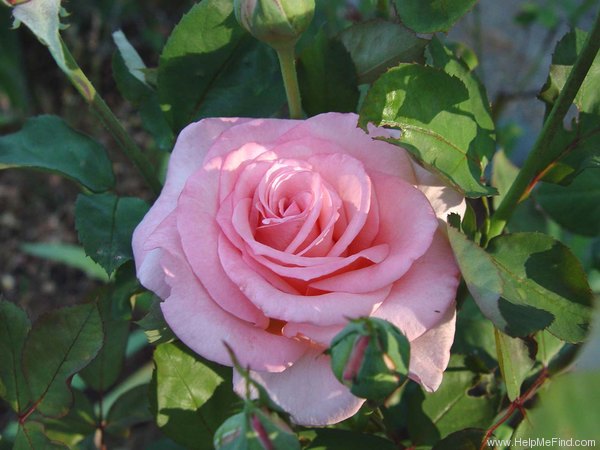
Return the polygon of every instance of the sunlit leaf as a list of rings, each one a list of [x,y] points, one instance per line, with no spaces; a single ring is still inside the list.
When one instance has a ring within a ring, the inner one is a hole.
[[[423,164],[436,171],[448,181],[468,196],[477,197],[495,193],[495,189],[484,185],[481,180],[483,175],[483,162],[477,146],[482,140],[490,140],[492,131],[481,128],[475,116],[479,109],[474,109],[468,90],[460,79],[435,68],[411,64],[400,64],[380,77],[368,93],[360,113],[359,125],[365,129],[368,123],[400,130],[399,136],[385,140],[404,148]]]

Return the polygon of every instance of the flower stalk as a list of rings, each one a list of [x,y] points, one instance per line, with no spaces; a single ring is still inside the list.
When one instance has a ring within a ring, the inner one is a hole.
[[[288,102],[290,119],[301,119],[303,115],[302,111],[301,96],[298,81],[295,60],[295,47],[293,45],[276,49],[279,61],[283,79]]]
[[[160,193],[162,186],[156,175],[154,170],[150,162],[125,129],[119,120],[98,93],[93,85],[78,65],[65,44],[61,39],[62,48],[66,63],[69,69],[65,73],[73,85],[91,108],[97,115],[102,123],[109,131],[123,152],[127,157],[137,168],[148,185],[153,191],[156,194]]]
[[[545,122],[541,132],[527,159],[511,187],[496,211],[491,218],[490,229],[487,237],[488,241],[501,234],[512,215],[517,205],[526,198],[541,174],[553,161],[560,157],[560,153],[551,152],[551,144],[556,134],[562,126],[563,121],[592,64],[600,48],[600,11],[592,29],[564,85]]]

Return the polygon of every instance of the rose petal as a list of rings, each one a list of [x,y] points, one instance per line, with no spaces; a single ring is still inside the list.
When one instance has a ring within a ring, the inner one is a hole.
[[[137,274],[141,283],[161,296],[168,294],[168,286],[164,285],[163,277],[157,275],[160,269],[157,263],[160,252],[149,249],[144,249],[145,242],[155,229],[174,209],[178,198],[188,177],[200,167],[212,143],[226,130],[236,125],[244,123],[247,119],[205,119],[190,125],[183,130],[179,136],[170,159],[166,182],[159,197],[149,212],[135,230],[133,235],[132,244],[137,270]],[[145,261],[151,253],[152,257]]]
[[[442,322],[436,327],[428,331],[415,340],[411,342],[411,352],[409,365],[410,377],[421,384],[427,391],[432,392],[438,388],[442,381],[444,371],[448,365],[450,357],[450,350],[454,339],[456,319],[456,309],[453,307],[448,309],[444,315]]]
[[[289,368],[282,372],[277,374],[254,371],[250,372],[251,377],[265,388],[271,399],[291,415],[292,420],[297,424],[305,426],[323,426],[337,423],[350,417],[356,413],[365,401],[352,395],[347,388],[334,377],[330,365],[330,358],[317,349],[308,351]],[[238,375],[234,373],[234,389],[240,396],[246,397],[246,384],[244,379]]]
[[[237,318],[226,312],[216,304],[193,274],[189,266],[178,256],[165,251],[161,263],[164,270],[165,281],[171,288],[170,295],[161,305],[165,319],[176,335],[189,347],[197,353],[208,359],[224,365],[231,365],[232,362],[224,343],[230,345],[236,352],[241,364],[257,370],[282,371],[298,359],[306,349],[305,345],[297,341],[269,333]],[[269,351],[265,352],[266,347]]]
[[[318,152],[323,154],[332,153],[345,153],[362,162],[369,173],[373,170],[386,174],[401,178],[410,183],[415,183],[413,168],[411,160],[406,151],[396,146],[383,141],[374,140],[373,137],[377,136],[388,135],[388,131],[380,128],[374,134],[368,135],[361,129],[357,127],[358,119],[357,114],[325,113],[300,122],[279,138],[278,142],[281,144],[286,143],[286,152],[278,152],[281,156],[295,158],[294,145],[299,156],[309,157]]]
[[[417,179],[417,187],[426,195],[435,211],[438,218],[446,222],[448,214],[452,213],[456,213],[463,217],[466,209],[466,200],[459,192],[448,186],[437,176],[421,167],[417,164],[413,162],[415,174]]]
[[[358,317],[371,314],[389,294],[391,286],[387,286],[378,290],[362,294],[354,294],[343,292],[335,292],[311,296],[290,294],[277,288],[270,282],[264,279],[256,269],[243,260],[241,253],[233,246],[225,236],[221,235],[218,244],[221,263],[225,271],[233,282],[239,287],[247,298],[269,317],[291,322],[306,322],[321,325],[332,325],[346,322],[347,317]]]
[[[419,337],[428,330],[438,325],[448,310],[455,307],[454,303],[456,292],[460,278],[460,273],[451,248],[446,237],[440,229],[435,234],[433,241],[426,254],[416,261],[408,272],[398,281],[394,285],[390,294],[373,315],[391,322],[401,330],[407,337],[411,341]]]
[[[197,200],[191,195],[190,191],[202,198],[201,192],[204,192],[205,184],[193,182],[196,177],[192,176],[180,196],[176,212],[176,225],[185,257],[193,271],[209,294],[223,309],[246,321],[254,323],[257,327],[264,328],[268,327],[268,319],[259,308],[254,305],[243,294],[235,284],[231,282],[220,263],[217,243],[221,231],[213,216],[205,211],[207,205]]]
[[[326,291],[342,291],[356,293],[363,293],[389,285],[397,280],[408,271],[414,261],[423,255],[429,247],[438,226],[438,222],[426,197],[415,187],[398,178],[373,171],[370,175],[379,202],[380,225],[378,234],[373,244],[377,245],[383,243],[389,244],[389,255],[381,263],[330,277],[311,283],[311,287]]]

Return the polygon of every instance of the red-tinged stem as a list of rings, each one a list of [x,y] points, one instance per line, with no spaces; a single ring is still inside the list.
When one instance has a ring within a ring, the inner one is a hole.
[[[518,410],[524,417],[526,416],[524,408],[524,404],[534,396],[537,391],[548,378],[548,370],[544,367],[537,378],[529,389],[525,393],[514,400],[508,407],[506,411],[498,421],[488,429],[481,443],[480,450],[484,450],[488,447],[487,443],[496,429],[510,419],[514,412]]]

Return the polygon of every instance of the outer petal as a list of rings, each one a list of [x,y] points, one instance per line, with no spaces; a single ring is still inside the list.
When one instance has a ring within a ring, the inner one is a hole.
[[[409,366],[410,372],[410,377],[421,384],[427,391],[431,392],[436,390],[442,382],[443,372],[447,367],[450,357],[450,350],[454,339],[456,320],[456,309],[453,307],[448,310],[444,316],[442,323],[411,342],[411,354]]]
[[[323,354],[321,350],[315,349],[308,351],[291,367],[280,373],[271,373],[251,371],[252,378],[264,387],[273,401],[290,414],[293,421],[299,425],[308,426],[322,426],[337,423],[355,414],[363,404],[365,400],[353,396],[346,387],[337,381],[331,369],[329,356]],[[245,381],[235,373],[234,378],[234,389],[240,396],[245,396]]]
[[[413,163],[415,173],[417,181],[417,186],[428,198],[435,212],[437,217],[445,222],[449,213],[456,213],[463,217],[466,209],[466,200],[459,192],[448,186],[437,176],[421,167],[415,163]]]
[[[408,273],[395,283],[389,296],[372,316],[387,320],[396,326],[412,341],[439,324],[444,318],[446,312],[455,306],[454,302],[460,277],[460,273],[451,248],[442,230],[437,230],[431,245],[426,254],[415,262]]]
[[[414,185],[415,180],[412,164],[410,158],[405,151],[398,147],[382,141],[373,140],[373,137],[389,135],[389,131],[381,128],[370,129],[370,134],[366,134],[362,129],[357,128],[358,118],[357,114],[325,113],[305,120],[282,136],[278,141],[285,143],[295,140],[304,140],[308,135],[312,139],[332,143],[328,145],[320,145],[318,149],[319,153],[327,153],[338,152],[340,148],[347,154],[361,161],[369,171],[374,170],[403,179]],[[285,157],[294,157],[292,154]]]
[[[224,343],[228,344],[234,350],[242,365],[255,369],[277,372],[285,369],[301,357],[306,349],[306,344],[280,336],[274,335],[236,318],[222,309],[213,301],[193,274],[187,263],[175,255],[165,252],[162,261],[166,281],[171,287],[171,294],[161,306],[165,319],[178,337],[192,350],[208,359],[224,365],[231,365],[231,360]]]
[[[177,200],[189,176],[201,166],[205,157],[214,141],[226,130],[233,126],[246,122],[248,119],[204,119],[185,128],[179,135],[170,160],[166,181],[160,196],[134,232],[132,244],[137,270],[138,277],[143,285],[152,290],[162,297],[168,293],[168,287],[164,282],[162,277],[156,275],[161,272],[158,263],[160,251],[153,249],[145,248],[146,241],[156,228],[173,210],[177,204]]]

